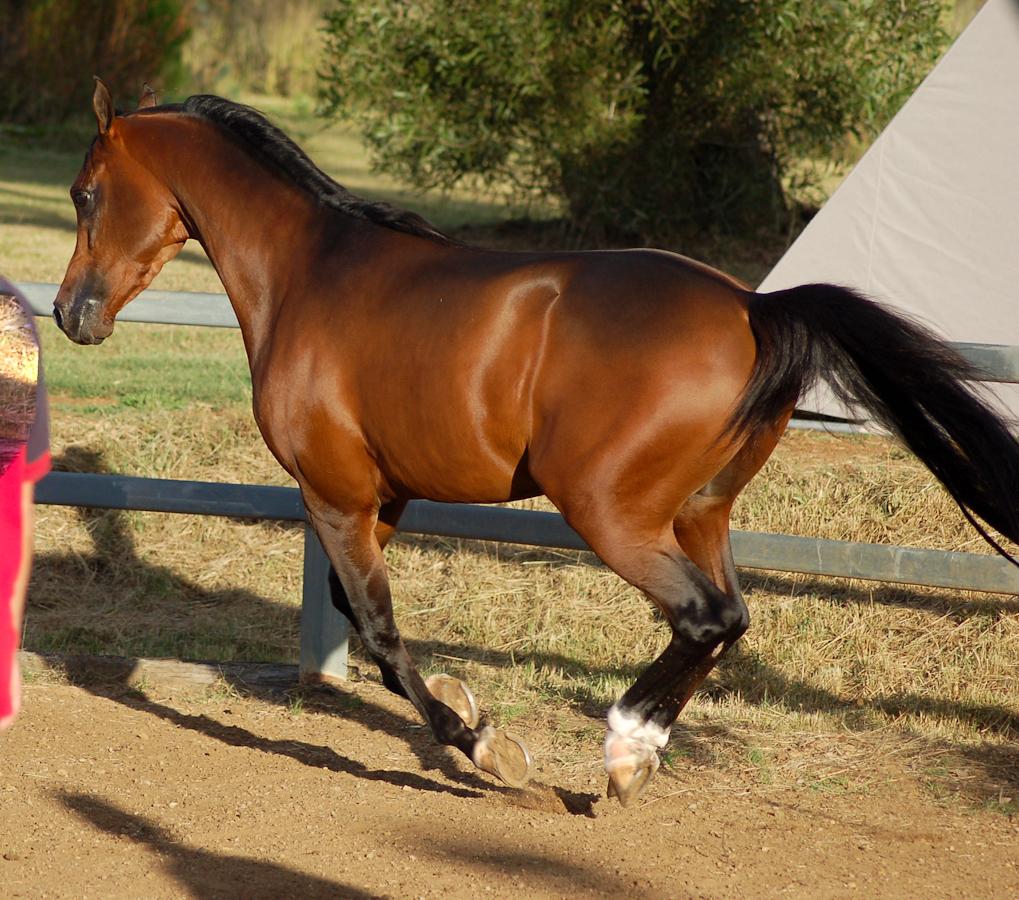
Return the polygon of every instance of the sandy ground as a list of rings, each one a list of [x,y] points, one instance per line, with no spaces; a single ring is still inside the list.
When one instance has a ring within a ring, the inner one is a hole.
[[[662,898],[1019,898],[1019,821],[990,809],[933,798],[907,756],[882,752],[866,763],[866,790],[827,792],[791,785],[764,784],[744,769],[699,764],[696,753],[662,769],[636,808],[627,811],[603,797],[599,723],[564,710],[556,727],[579,735],[573,759],[551,754],[543,734],[527,734],[538,760],[529,788],[515,792],[478,773],[456,753],[434,745],[408,705],[369,681],[297,695],[245,695],[231,688],[175,697],[159,686],[79,685],[41,681],[26,685],[25,710],[12,731],[0,738],[0,898],[352,898]]]

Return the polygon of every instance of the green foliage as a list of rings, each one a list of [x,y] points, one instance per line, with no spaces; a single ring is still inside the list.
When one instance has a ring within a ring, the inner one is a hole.
[[[872,134],[889,119],[936,60],[945,44],[938,0],[639,0],[509,0],[496,4],[483,0],[340,0],[328,20],[323,111],[356,119],[379,167],[421,187],[450,186],[465,178],[512,185],[520,195],[537,192],[563,199],[576,226],[595,238],[624,236],[648,241],[705,227],[741,232],[783,224],[789,212],[782,181],[795,159],[832,150],[850,133]]]
[[[511,1],[495,4],[472,0],[424,0],[415,4],[395,0],[341,0],[329,17],[326,57],[326,109],[358,117],[379,167],[421,186],[450,186],[468,174],[508,182],[523,190],[556,191],[560,182],[554,163],[588,143],[624,142],[634,128],[641,91],[635,63],[615,51],[626,36],[621,18],[572,13],[574,4],[557,0]]]
[[[25,124],[59,123],[90,108],[94,74],[102,77],[116,98],[136,103],[146,79],[161,88],[160,77],[173,74],[188,33],[189,0],[0,0],[0,120]]]

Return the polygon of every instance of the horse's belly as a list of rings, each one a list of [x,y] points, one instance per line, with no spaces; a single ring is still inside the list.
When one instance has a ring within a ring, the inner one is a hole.
[[[501,502],[533,496],[542,492],[528,471],[526,444],[522,438],[513,443],[496,443],[467,428],[453,432],[423,431],[412,440],[390,441],[375,454],[380,472],[394,494],[404,497],[428,499],[443,502],[469,502],[486,503]]]

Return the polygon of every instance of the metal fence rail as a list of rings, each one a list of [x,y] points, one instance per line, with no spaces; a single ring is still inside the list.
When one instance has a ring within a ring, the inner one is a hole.
[[[738,566],[820,575],[846,577],[1019,595],[1019,570],[996,556],[733,531],[733,551]],[[36,500],[41,504],[213,515],[244,518],[308,521],[297,488],[159,480],[124,476],[53,472],[37,485]],[[578,550],[590,549],[558,514],[502,508],[417,501],[410,504],[398,524],[400,532]],[[306,528],[301,640],[301,672],[306,679],[345,677],[348,623],[332,606],[327,592],[328,560],[312,529]],[[146,291],[117,316],[123,321],[238,327],[226,295]],[[960,353],[982,372],[982,380],[1003,383],[1019,382],[1019,346],[955,344]],[[51,315],[56,285],[19,284],[38,315]]]
[[[1001,557],[970,553],[928,550],[865,543],[732,531],[734,557],[739,566],[830,576],[852,577],[891,582],[1019,594],[1019,570]],[[36,501],[43,504],[305,522],[309,521],[298,488],[153,479],[111,475],[52,472],[37,485]],[[396,528],[403,533],[586,551],[591,549],[558,513],[475,505],[411,501]]]
[[[239,323],[227,296],[221,293],[177,292],[153,290],[144,291],[117,315],[118,321],[239,328]],[[16,287],[23,293],[37,316],[52,316],[58,285],[41,283],[17,283]]]

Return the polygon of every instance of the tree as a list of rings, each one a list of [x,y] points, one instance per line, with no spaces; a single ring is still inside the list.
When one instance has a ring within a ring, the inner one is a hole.
[[[692,229],[746,231],[783,224],[789,212],[783,180],[799,158],[828,151],[852,132],[873,133],[889,119],[940,55],[946,39],[939,26],[940,4],[933,0],[501,0],[340,0],[328,19],[323,112],[353,118],[360,126],[377,167],[421,187],[450,186],[468,177],[563,199],[575,226],[598,235],[650,241]]]
[[[29,124],[60,122],[91,109],[94,74],[103,78],[117,96],[136,102],[146,79],[161,87],[156,80],[178,63],[181,49],[188,35],[189,0],[0,0],[0,120]]]

